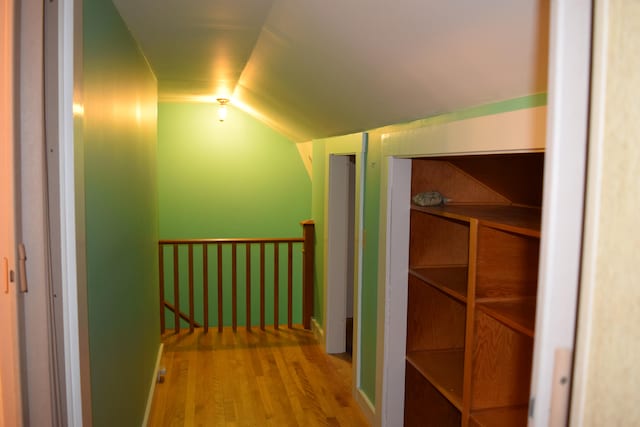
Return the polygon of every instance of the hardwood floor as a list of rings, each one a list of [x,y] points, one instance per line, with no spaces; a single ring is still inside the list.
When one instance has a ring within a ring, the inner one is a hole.
[[[324,354],[311,332],[300,329],[282,329],[278,331],[268,328],[265,332],[255,329],[251,332],[238,328],[237,333],[227,328],[221,333],[211,329],[206,335],[199,329],[191,335],[186,331],[178,335],[168,334],[163,337],[164,349],[161,366],[167,369],[165,381],[157,384],[148,426],[245,426],[249,427],[276,426],[315,426],[348,427],[369,426],[351,395],[351,365],[347,358]]]

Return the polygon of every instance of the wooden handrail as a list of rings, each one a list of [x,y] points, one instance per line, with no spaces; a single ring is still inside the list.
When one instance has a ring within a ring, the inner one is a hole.
[[[202,244],[231,243],[276,243],[299,242],[303,242],[305,241],[304,237],[293,237],[291,238],[218,238],[196,239],[165,239],[159,240],[159,244],[163,245],[178,244]]]
[[[165,306],[174,313],[174,329],[177,334],[180,330],[180,317],[189,324],[190,331],[200,326],[195,320],[195,306],[194,295],[196,283],[194,268],[194,246],[202,250],[202,271],[198,273],[198,286],[202,286],[202,305],[204,322],[204,331],[208,332],[209,320],[209,253],[214,263],[217,259],[217,282],[217,286],[218,330],[223,331],[223,278],[230,281],[228,291],[232,302],[231,313],[233,331],[237,328],[238,321],[239,285],[238,269],[242,266],[243,254],[245,263],[244,296],[246,307],[246,329],[251,330],[251,321],[252,287],[251,282],[252,264],[251,245],[259,246],[259,294],[260,328],[265,329],[265,301],[267,292],[266,285],[269,284],[269,296],[274,298],[273,327],[279,329],[280,290],[287,292],[287,327],[293,328],[293,244],[302,244],[302,322],[304,328],[310,329],[313,311],[314,249],[314,221],[303,221],[303,237],[281,238],[215,238],[193,239],[159,239],[159,269],[161,319],[161,333],[165,332]],[[180,311],[180,275],[179,265],[186,260],[179,253],[179,249],[185,247],[188,254],[186,270],[182,275],[186,274],[188,279],[186,292],[188,303],[188,315]],[[223,246],[231,247],[231,270],[228,276],[223,271]],[[273,258],[273,278],[265,278],[266,245],[269,245],[269,253]],[[165,283],[167,277],[174,280],[169,286],[173,289],[173,305],[166,300]],[[286,256],[286,279],[280,277],[281,254]],[[164,247],[172,248],[172,253],[165,254],[173,262],[165,263]],[[208,251],[209,246],[215,246],[212,251]],[[165,273],[165,265],[169,270]]]

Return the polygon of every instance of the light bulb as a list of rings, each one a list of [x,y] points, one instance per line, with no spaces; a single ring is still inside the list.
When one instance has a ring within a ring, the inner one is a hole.
[[[229,101],[228,99],[224,98],[218,98],[217,100],[220,105],[219,104],[218,111],[218,118],[220,122],[223,122],[227,117],[227,105],[226,105]]]

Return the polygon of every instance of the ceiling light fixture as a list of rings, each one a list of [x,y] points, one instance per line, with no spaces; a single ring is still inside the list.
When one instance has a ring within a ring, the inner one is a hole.
[[[218,112],[218,118],[220,122],[222,122],[226,119],[227,115],[227,104],[229,103],[229,99],[225,98],[217,98],[217,102],[219,103]]]

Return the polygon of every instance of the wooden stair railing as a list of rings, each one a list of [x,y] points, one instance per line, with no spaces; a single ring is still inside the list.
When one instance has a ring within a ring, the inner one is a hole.
[[[170,311],[174,313],[176,313],[175,307],[171,304],[169,302],[165,301],[164,303],[164,307]],[[187,322],[191,321],[190,320],[189,316],[181,311],[177,311],[180,318]],[[195,321],[193,321],[194,327],[199,328],[203,326],[199,323]]]
[[[245,326],[247,330],[251,330],[252,323],[251,314],[252,271],[251,254],[251,246],[259,246],[259,297],[260,327],[264,331],[266,323],[265,314],[266,289],[265,262],[265,247],[270,244],[273,248],[273,309],[273,325],[277,330],[280,325],[279,313],[280,285],[280,245],[286,245],[287,262],[287,327],[293,328],[293,248],[295,243],[302,246],[302,299],[301,303],[303,328],[311,329],[311,317],[313,313],[314,241],[314,221],[302,221],[303,236],[292,238],[184,239],[159,241],[159,278],[161,334],[165,333],[166,327],[165,308],[173,312],[175,333],[179,333],[181,318],[189,324],[190,332],[201,325],[195,321],[194,280],[194,247],[200,247],[202,254],[202,287],[203,319],[202,326],[207,333],[209,326],[209,247],[214,249],[217,262],[217,325],[220,333],[223,329],[223,246],[231,246],[231,294],[232,328],[236,332],[238,324],[238,246],[244,246],[245,266],[245,293],[246,313]],[[179,248],[187,246],[188,296],[188,313],[181,313],[180,308],[180,267]],[[172,249],[172,265],[173,303],[167,301],[165,297],[165,246]]]

